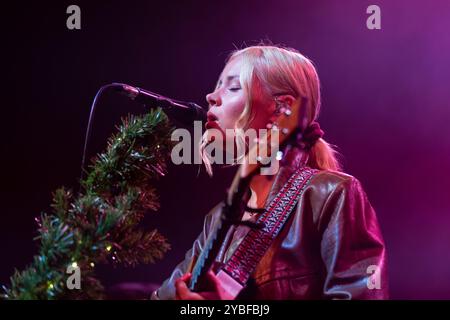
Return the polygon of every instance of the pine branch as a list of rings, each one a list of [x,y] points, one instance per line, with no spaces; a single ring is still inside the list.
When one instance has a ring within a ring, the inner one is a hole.
[[[172,129],[166,116],[159,108],[142,116],[129,115],[118,128],[118,132],[108,139],[106,151],[96,157],[87,172],[87,178],[80,182],[84,191],[75,197],[69,189],[61,188],[54,192],[50,214],[42,213],[38,223],[39,252],[33,259],[31,265],[21,272],[16,270],[10,281],[10,288],[4,288],[3,299],[104,299],[104,288],[95,275],[95,265],[99,263],[117,263],[134,266],[139,263],[153,263],[162,258],[166,251],[170,249],[167,239],[156,230],[147,231],[140,229],[139,224],[148,210],[156,211],[159,207],[158,197],[152,183],[166,172],[166,164],[172,145],[170,137]],[[69,266],[79,268],[81,274],[82,290],[69,289],[67,283],[68,275],[66,271]]]

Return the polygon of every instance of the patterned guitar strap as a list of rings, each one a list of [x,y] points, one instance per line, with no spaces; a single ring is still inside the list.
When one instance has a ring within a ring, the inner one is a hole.
[[[256,223],[264,226],[259,229],[251,229],[247,234],[229,259],[216,275],[221,284],[223,290],[222,295],[228,299],[234,299],[245,286],[247,282],[257,265],[281,230],[284,224],[288,219],[296,204],[307,185],[313,176],[318,170],[307,167],[302,167],[292,175],[269,204],[265,211],[261,214]]]

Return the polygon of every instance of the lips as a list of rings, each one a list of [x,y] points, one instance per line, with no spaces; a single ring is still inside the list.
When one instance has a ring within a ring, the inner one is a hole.
[[[220,129],[220,127],[217,122],[218,119],[216,115],[215,116],[212,112],[208,112],[207,115],[207,121],[204,128],[209,129],[213,128]]]
[[[221,129],[220,128],[219,124],[215,121],[207,121],[205,125],[206,130],[207,129],[211,129],[213,128],[217,129]]]

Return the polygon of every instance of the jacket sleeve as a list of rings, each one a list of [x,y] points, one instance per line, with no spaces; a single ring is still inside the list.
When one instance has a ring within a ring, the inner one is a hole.
[[[184,260],[179,263],[172,272],[169,278],[164,281],[160,288],[154,291],[151,296],[151,300],[174,300],[176,295],[175,294],[175,281],[180,277],[187,272],[191,271],[196,260],[202,251],[207,239],[213,223],[214,223],[215,213],[221,204],[219,204],[210,211],[205,217],[204,222],[203,229],[199,236],[195,240],[191,248],[186,252]]]
[[[326,274],[322,296],[326,299],[388,299],[388,288],[385,247],[376,215],[359,181],[355,177],[351,177],[339,183],[327,199],[322,210],[321,219],[319,226],[322,232],[321,249],[321,256],[326,268]]]

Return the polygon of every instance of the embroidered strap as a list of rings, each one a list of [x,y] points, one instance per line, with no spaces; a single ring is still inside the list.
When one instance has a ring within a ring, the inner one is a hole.
[[[263,229],[251,229],[244,238],[233,254],[228,260],[221,270],[227,274],[241,285],[244,286],[259,262],[289,217],[305,187],[312,177],[318,170],[307,167],[302,167],[293,174],[270,203],[265,211],[256,222],[264,225]]]

